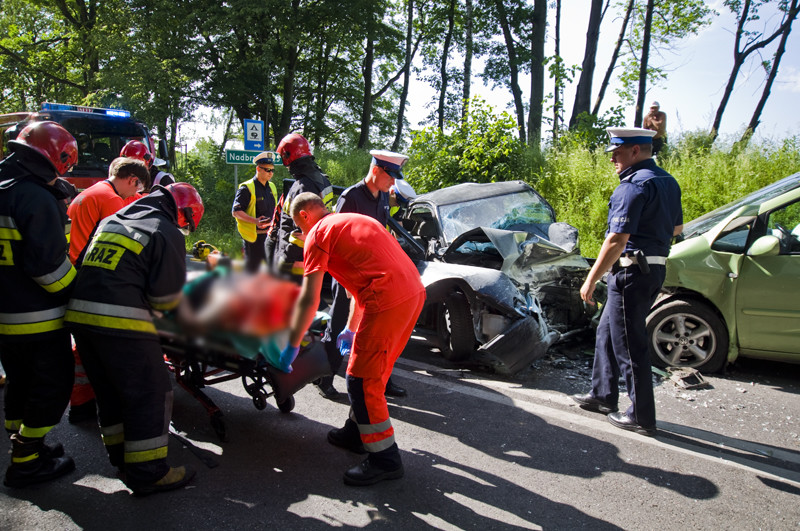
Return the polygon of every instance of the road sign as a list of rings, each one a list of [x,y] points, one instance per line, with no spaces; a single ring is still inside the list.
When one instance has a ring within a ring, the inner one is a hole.
[[[253,158],[262,151],[225,150],[227,164],[232,164],[253,165]]]
[[[264,122],[260,120],[250,120],[246,119],[243,121],[245,130],[244,139],[244,144],[245,150],[254,150],[263,151],[265,146],[264,141]]]

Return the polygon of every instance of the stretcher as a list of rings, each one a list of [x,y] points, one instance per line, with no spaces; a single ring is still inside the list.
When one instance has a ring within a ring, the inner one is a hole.
[[[167,366],[174,375],[177,383],[203,405],[210,419],[211,426],[221,441],[228,440],[222,411],[204,391],[205,387],[240,378],[244,389],[251,398],[256,409],[265,410],[268,399],[274,397],[279,410],[284,413],[292,412],[295,405],[294,395],[307,384],[332,373],[325,349],[320,340],[328,318],[327,314],[319,312],[304,340],[299,353],[292,365],[292,373],[284,373],[270,364],[267,360],[274,360],[287,341],[287,333],[281,332],[266,336],[255,336],[224,330],[217,330],[199,335],[189,333],[180,326],[175,314],[165,314],[154,319]]]

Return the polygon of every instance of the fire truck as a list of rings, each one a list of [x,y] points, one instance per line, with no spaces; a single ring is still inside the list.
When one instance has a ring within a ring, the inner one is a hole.
[[[123,146],[130,140],[138,140],[144,142],[155,155],[156,147],[154,140],[146,126],[132,117],[129,111],[117,109],[101,108],[45,102],[38,111],[0,114],[0,151],[4,157],[8,155],[7,142],[14,139],[25,126],[34,121],[54,121],[66,128],[77,140],[79,153],[78,164],[64,177],[79,189],[84,189],[107,178],[109,163],[118,156]],[[158,144],[157,157],[167,160],[166,142],[162,139]]]

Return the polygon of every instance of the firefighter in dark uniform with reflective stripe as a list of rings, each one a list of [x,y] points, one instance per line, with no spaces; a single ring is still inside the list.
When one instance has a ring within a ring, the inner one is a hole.
[[[333,203],[333,189],[328,178],[315,162],[307,140],[300,134],[289,134],[281,140],[276,151],[295,180],[290,189],[282,199],[279,223],[274,224],[276,243],[273,263],[275,272],[280,276],[294,281],[299,284],[302,282],[303,242],[297,236],[298,230],[289,214],[292,200],[302,192],[311,192],[320,196],[327,207],[332,211]]]
[[[382,226],[387,226],[389,217],[390,189],[395,183],[395,179],[403,179],[401,168],[409,158],[405,155],[383,150],[372,150],[370,153],[373,157],[366,177],[358,183],[346,189],[339,198],[336,207],[336,213],[359,213],[376,219]],[[338,393],[333,386],[333,378],[341,365],[343,357],[337,345],[337,337],[345,330],[350,306],[350,301],[345,290],[334,280],[332,284],[333,301],[330,310],[331,318],[328,322],[323,340],[334,375],[322,378],[317,385],[322,396],[332,399],[337,397]],[[407,393],[405,389],[395,384],[390,377],[387,383],[385,394],[389,396],[404,397]]]
[[[589,393],[571,396],[585,409],[607,414],[609,422],[617,427],[646,435],[653,435],[656,431],[655,406],[645,320],[665,278],[665,263],[673,237],[682,231],[683,223],[680,186],[671,175],[656,165],[652,158],[652,138],[655,131],[639,128],[609,128],[611,159],[621,180],[609,202],[608,226],[606,236],[597,259],[581,289],[582,300],[591,304],[596,283],[608,269],[608,296],[597,330],[591,389]],[[618,411],[618,380],[623,375],[632,405],[623,413]]]
[[[13,153],[0,163],[0,303],[0,356],[8,378],[5,390],[5,428],[12,437],[11,464],[6,472],[4,483],[8,486],[19,487],[56,478],[74,469],[73,459],[64,456],[62,446],[47,447],[44,442],[45,436],[60,420],[68,403],[72,387],[74,365],[69,334],[63,322],[67,302],[73,286],[76,272],[67,256],[66,219],[62,202],[66,196],[54,187],[57,175],[67,173],[78,160],[77,141],[61,126],[53,122],[36,122],[25,127],[9,145]]]
[[[185,467],[170,468],[166,462],[172,403],[172,387],[155,327],[152,320],[152,312],[174,309],[180,301],[186,271],[184,229],[194,230],[203,214],[202,201],[194,188],[187,183],[174,183],[166,187],[154,186],[149,194],[101,221],[84,252],[73,295],[64,318],[70,326],[90,381],[96,392],[101,432],[111,463],[124,471],[126,484],[138,495],[174,489],[189,481],[195,472]]]
[[[268,270],[272,269],[266,254],[265,244],[274,214],[277,201],[277,188],[271,180],[274,174],[274,157],[272,152],[263,152],[254,157],[253,162],[256,166],[256,174],[253,178],[242,183],[237,191],[232,208],[232,216],[237,220],[237,228],[243,240],[243,252],[245,260],[245,271],[252,273],[257,273],[262,262],[267,263]]]

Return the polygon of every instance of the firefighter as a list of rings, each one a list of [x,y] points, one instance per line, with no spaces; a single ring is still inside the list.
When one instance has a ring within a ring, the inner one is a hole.
[[[280,276],[301,283],[303,275],[302,263],[303,259],[303,242],[295,236],[298,230],[289,214],[293,199],[302,192],[312,192],[320,196],[330,211],[333,206],[333,189],[328,178],[315,162],[307,140],[300,134],[289,134],[282,139],[276,150],[295,181],[282,199],[278,223],[274,223],[269,237],[276,239],[275,247],[274,266],[275,272]]]
[[[355,486],[370,485],[386,479],[399,479],[404,472],[384,392],[395,362],[404,349],[424,304],[425,290],[416,267],[393,236],[377,220],[360,214],[344,213],[329,214],[321,198],[314,193],[302,193],[293,200],[291,214],[305,236],[304,261],[304,279],[292,319],[289,343],[280,356],[280,370],[291,371],[291,363],[297,355],[304,334],[313,320],[320,298],[320,292],[325,272],[329,272],[352,296],[352,309],[348,328],[355,331],[347,371],[346,381],[351,404],[349,417],[343,428],[331,430],[327,438],[331,444],[359,453],[369,452],[368,458],[344,473],[344,483]]]
[[[61,444],[50,448],[44,442],[45,436],[59,421],[68,403],[73,380],[73,363],[69,334],[63,323],[66,304],[73,286],[76,271],[68,259],[65,232],[66,219],[61,202],[66,197],[54,186],[57,176],[69,172],[78,160],[77,143],[65,128],[54,122],[46,121],[28,124],[9,145],[12,153],[0,163],[0,321],[0,357],[8,377],[5,389],[5,427],[12,439],[11,463],[6,472],[4,484],[11,487],[20,487],[53,479],[74,470],[74,461],[65,455]]]
[[[149,173],[146,167],[146,158],[142,158],[141,150],[128,150],[132,140],[121,152],[131,154],[131,157],[119,157],[113,160],[109,167],[108,179],[97,183],[80,193],[69,206],[67,211],[72,223],[69,258],[79,268],[79,257],[87,244],[91,233],[102,219],[114,213],[131,201],[141,197],[139,193],[149,181]],[[68,418],[69,423],[77,423],[97,420],[95,395],[86,375],[77,347],[72,349],[75,362],[75,380],[71,397]],[[136,142],[143,150],[144,144]]]
[[[165,187],[155,186],[148,195],[106,218],[100,223],[86,250],[65,319],[70,326],[91,383],[95,390],[102,438],[112,464],[124,472],[124,481],[136,496],[179,488],[193,478],[194,472],[185,466],[170,468],[166,463],[169,425],[172,405],[172,388],[157,333],[152,320],[151,312],[169,310],[179,305],[186,272],[184,230],[194,231],[204,212],[202,200],[196,190],[187,183],[176,183]]]
[[[358,213],[372,217],[388,229],[388,220],[390,213],[390,190],[397,182],[403,182],[402,167],[408,159],[407,155],[384,150],[373,150],[369,152],[373,157],[366,176],[362,181],[346,189],[341,195],[336,205],[336,213]],[[322,341],[325,346],[333,374],[320,380],[317,386],[321,395],[332,400],[339,396],[333,385],[333,379],[342,362],[342,355],[336,345],[339,334],[345,329],[350,305],[348,296],[340,285],[335,280],[332,284],[333,301],[330,310],[331,318],[328,322]],[[407,396],[407,391],[389,379],[385,391],[386,396],[403,397]]]
[[[274,156],[272,152],[262,152],[254,157],[253,162],[256,167],[256,175],[251,179],[246,181],[239,186],[232,208],[232,215],[236,220],[238,230],[243,240],[243,252],[245,260],[245,271],[252,273],[257,273],[263,261],[269,265],[265,244],[275,211],[277,203],[277,189],[272,180],[274,173]]]

